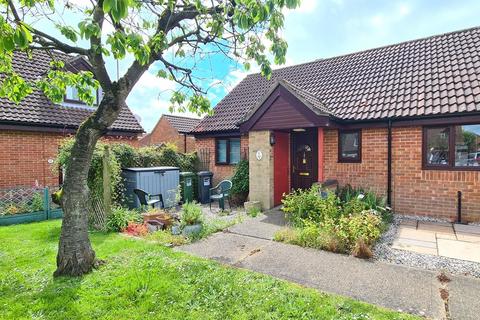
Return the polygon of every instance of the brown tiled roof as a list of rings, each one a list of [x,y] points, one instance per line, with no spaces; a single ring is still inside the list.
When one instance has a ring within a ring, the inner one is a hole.
[[[194,132],[204,132],[237,130],[239,122],[263,99],[275,81],[285,80],[304,94],[316,99],[339,120],[377,120],[389,118],[400,118],[442,115],[480,111],[480,27],[468,29],[331,58],[318,60],[273,71],[272,78],[268,81],[259,74],[249,75],[234,88],[214,109],[214,115],[205,117]]]
[[[35,90],[32,94],[29,95],[18,105],[4,98],[0,98],[0,123],[11,124],[33,125],[62,128],[77,128],[95,109],[87,106],[66,106],[54,104],[39,90]],[[13,66],[14,70],[28,80],[32,81],[40,77],[49,69],[49,64],[52,58],[45,51],[35,50],[30,60],[23,52],[16,52],[13,61]],[[124,108],[117,119],[109,129],[116,131],[143,132],[143,129],[133,114],[128,108]],[[66,65],[75,68],[78,61],[78,57],[74,57],[53,51],[53,54],[66,62]]]
[[[195,118],[185,117],[181,116],[169,115],[163,114],[165,115],[161,116],[168,120],[169,123],[180,133],[189,133],[197,126],[201,119]]]

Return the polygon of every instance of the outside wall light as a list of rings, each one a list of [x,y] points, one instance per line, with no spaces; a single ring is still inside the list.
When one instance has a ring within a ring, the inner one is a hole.
[[[275,145],[275,135],[272,131],[270,134],[270,139],[269,137],[270,143],[271,146]]]

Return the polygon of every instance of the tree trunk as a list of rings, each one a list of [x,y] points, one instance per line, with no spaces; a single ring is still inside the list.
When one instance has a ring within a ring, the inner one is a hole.
[[[79,276],[91,271],[95,263],[95,253],[91,245],[88,235],[88,226],[89,192],[87,181],[91,161],[96,143],[118,116],[121,108],[126,103],[118,103],[118,96],[116,97],[111,93],[106,93],[99,107],[78,129],[71,152],[71,157],[67,166],[61,202],[64,213],[57,257],[57,268],[53,276],[67,275],[72,276]]]

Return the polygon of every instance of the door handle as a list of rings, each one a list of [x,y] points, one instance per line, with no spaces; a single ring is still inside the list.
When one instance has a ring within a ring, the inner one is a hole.
[[[309,176],[309,172],[300,172],[299,175],[302,176]]]

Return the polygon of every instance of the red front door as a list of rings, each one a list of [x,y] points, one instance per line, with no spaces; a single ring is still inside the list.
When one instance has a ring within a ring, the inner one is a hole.
[[[292,146],[291,150],[292,172],[292,189],[303,189],[310,188],[313,183],[317,181],[318,159],[318,150],[317,152],[318,145],[317,128],[309,129],[303,132],[292,132]]]
[[[280,205],[283,193],[289,193],[289,134],[286,132],[282,132],[278,131],[274,133],[275,137],[274,154],[274,206]]]

